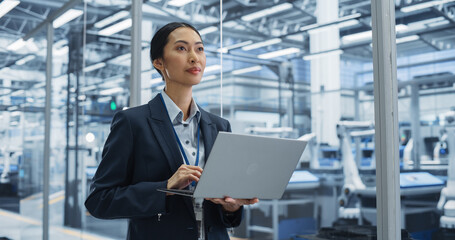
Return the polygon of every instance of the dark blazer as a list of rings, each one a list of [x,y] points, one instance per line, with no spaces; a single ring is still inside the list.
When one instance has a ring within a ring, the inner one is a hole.
[[[179,148],[164,106],[160,98],[157,96],[147,104],[132,108],[116,113],[112,121],[111,130],[104,147],[101,162],[95,174],[85,206],[94,217],[106,219],[123,218],[129,218],[128,239],[136,240],[141,239],[197,239],[197,227],[191,198],[176,195],[168,196],[156,190],[160,188],[166,188],[168,180],[183,162]],[[226,228],[239,226],[242,216],[243,208],[233,214],[225,213],[220,206],[209,201],[203,201],[206,238],[210,240],[229,239]],[[209,156],[215,139],[219,131],[231,131],[230,125],[228,121],[207,112],[200,108],[201,116],[201,132],[204,140],[205,156]]]

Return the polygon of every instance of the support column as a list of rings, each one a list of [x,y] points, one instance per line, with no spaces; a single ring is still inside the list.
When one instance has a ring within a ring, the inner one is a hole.
[[[52,53],[53,47],[54,31],[53,26],[51,21],[47,25],[47,46],[46,69],[46,73],[45,114],[44,150],[43,169],[43,235],[43,240],[49,240],[49,196],[50,188],[49,184],[50,174],[50,128],[51,124],[52,90]]]
[[[377,207],[377,233],[378,239],[387,240],[401,240],[400,206],[399,165],[398,111],[397,102],[398,87],[396,75],[397,74],[396,63],[395,14],[395,6],[393,0],[372,0],[371,7],[372,11],[373,53],[374,89],[375,135],[376,175]]]
[[[130,85],[130,102],[129,107],[139,106],[141,102],[141,49],[142,51],[141,42],[141,37],[142,5],[142,1],[132,1],[131,13],[132,21],[131,44],[131,62]]]
[[[340,92],[333,92],[323,93],[326,91],[335,91],[340,89],[340,55],[330,55],[311,60],[311,93],[312,91],[311,104],[312,132],[316,133],[320,142],[325,142],[333,146],[339,145],[339,141],[336,132],[336,123],[340,120],[341,112],[341,96]],[[310,31],[310,52],[317,53],[339,48],[340,43],[338,26],[334,26],[321,29]],[[317,20],[318,24],[334,21],[338,18],[338,0],[318,0],[316,12],[318,13]]]

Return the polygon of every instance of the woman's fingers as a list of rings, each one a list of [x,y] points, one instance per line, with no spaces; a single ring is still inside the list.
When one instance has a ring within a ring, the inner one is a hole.
[[[201,168],[197,166],[185,165],[181,165],[179,168],[168,181],[168,185],[167,188],[170,189],[182,189],[189,185],[191,182],[195,181],[199,181],[199,179],[202,173],[202,168]]]

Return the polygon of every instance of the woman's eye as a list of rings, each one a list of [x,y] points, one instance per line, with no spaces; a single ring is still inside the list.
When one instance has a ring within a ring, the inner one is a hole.
[[[177,48],[179,49],[177,50],[181,50],[184,51],[185,49],[185,47],[181,46]]]
[[[204,51],[204,48],[203,47],[199,47],[198,50],[200,51]]]

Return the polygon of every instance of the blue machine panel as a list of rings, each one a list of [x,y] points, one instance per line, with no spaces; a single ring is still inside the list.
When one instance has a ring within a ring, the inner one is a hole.
[[[400,173],[400,188],[411,188],[420,187],[437,186],[441,186],[445,184],[442,180],[429,173],[425,172],[407,172],[405,173]]]

